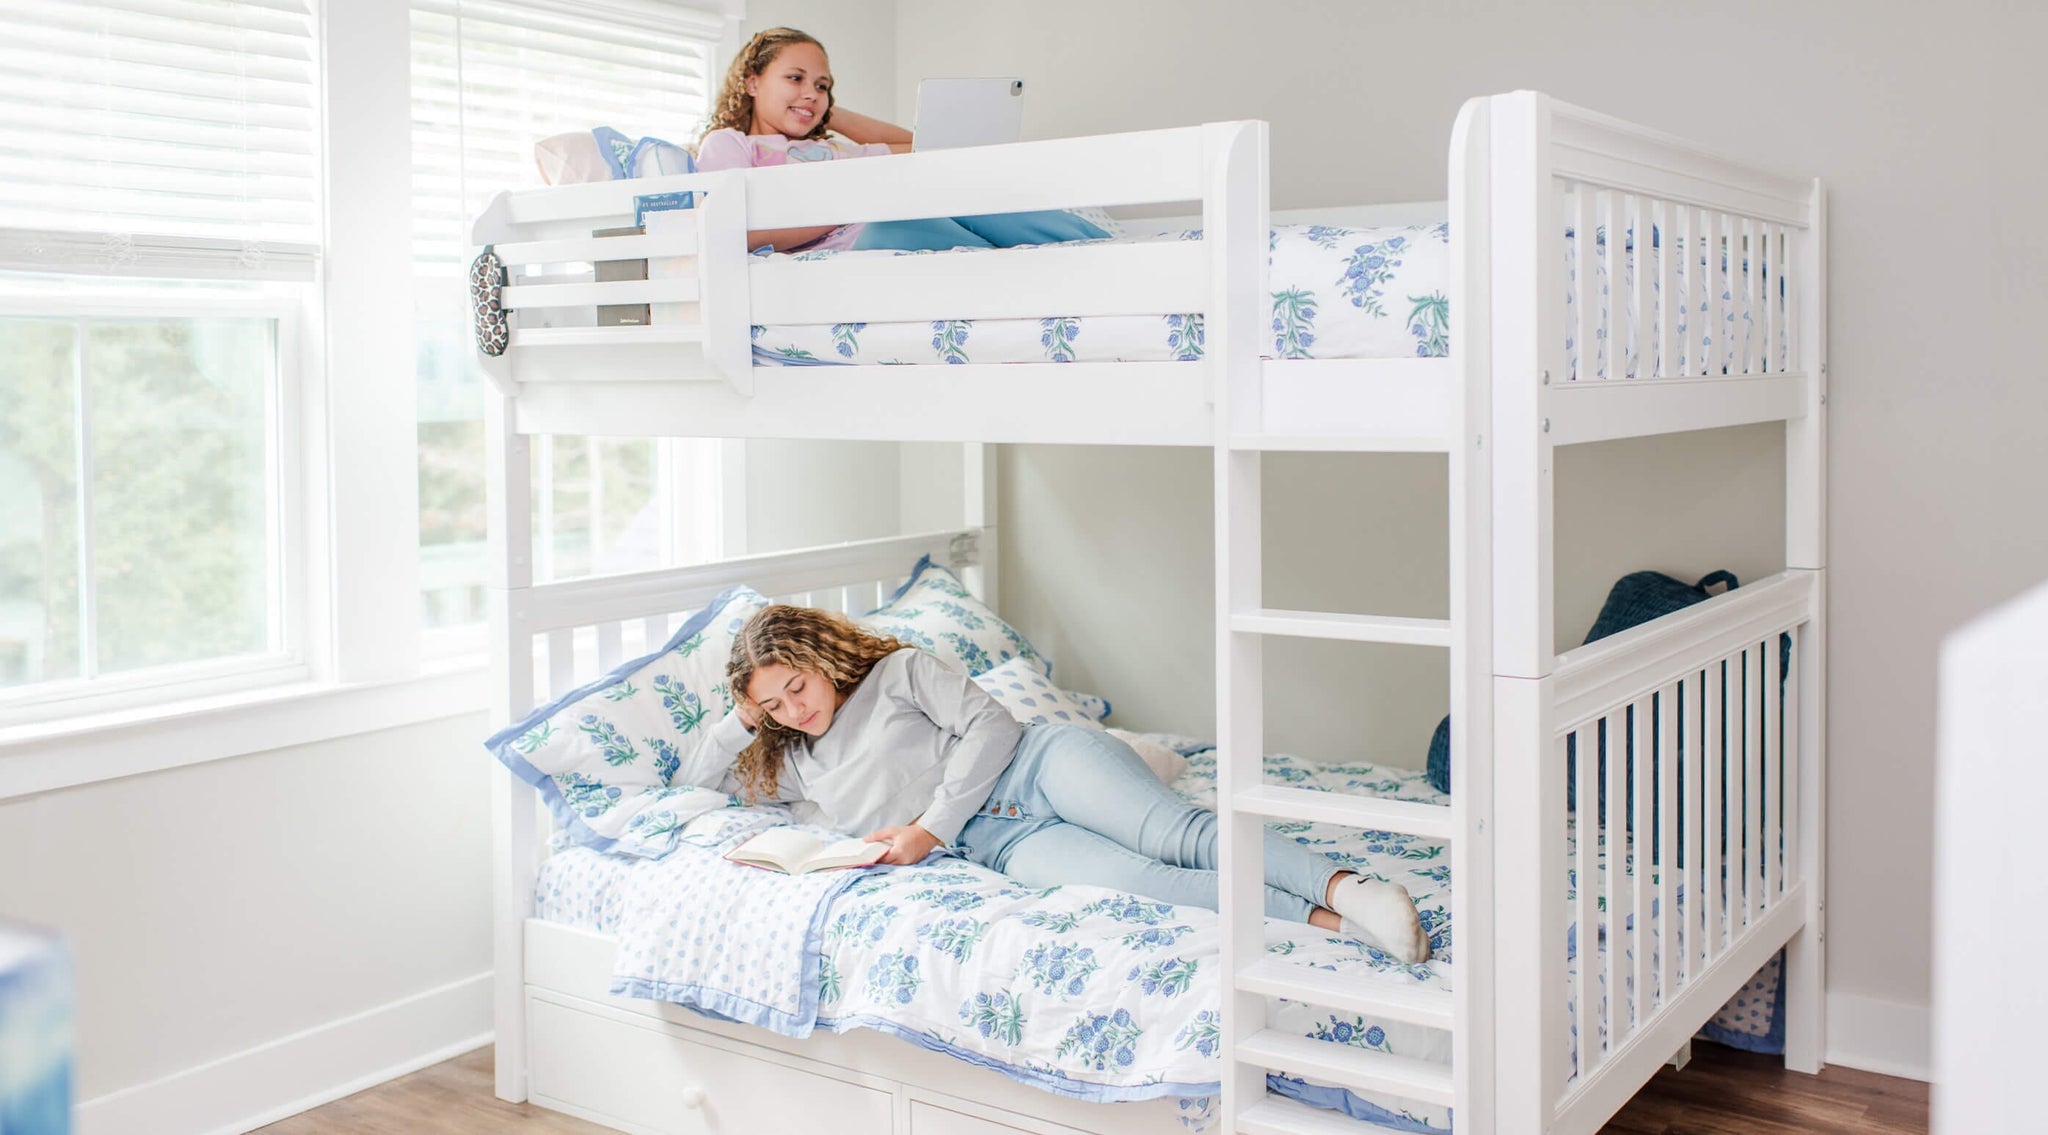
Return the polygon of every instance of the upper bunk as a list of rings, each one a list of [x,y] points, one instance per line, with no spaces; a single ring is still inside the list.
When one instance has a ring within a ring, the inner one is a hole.
[[[500,193],[473,223],[472,239],[502,266],[503,349],[479,355],[520,433],[1189,445],[1268,449],[1448,451],[1495,381],[1539,385],[1553,444],[1795,418],[1811,408],[1818,335],[1817,186],[1721,159],[1681,141],[1525,92],[1467,103],[1450,138],[1450,201],[1435,221],[1378,228],[1271,224],[1266,124],[1246,122]],[[994,251],[749,255],[749,230],[1084,208],[1185,212],[1198,209],[1200,230]],[[1027,348],[985,361],[991,326]],[[1329,329],[1363,310],[1384,324],[1349,334]],[[919,352],[855,349],[890,338]],[[1597,293],[1578,303],[1577,280],[1598,280]],[[976,352],[955,341],[979,322]],[[1638,272],[1637,232],[1651,236]]]

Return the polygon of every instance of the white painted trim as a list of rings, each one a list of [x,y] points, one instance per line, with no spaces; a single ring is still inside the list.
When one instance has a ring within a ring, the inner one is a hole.
[[[303,682],[0,731],[0,800],[344,737],[481,711],[488,705],[487,668],[473,657],[408,680],[346,684]]]
[[[407,281],[412,279],[410,227],[390,220],[410,215],[411,148],[390,143],[410,131],[410,92],[404,70],[391,65],[410,51],[410,9],[407,0],[356,0],[348,5],[321,4],[325,126],[324,372],[327,392],[329,522],[326,549],[329,559],[334,677],[350,682],[398,679],[418,672],[421,621],[418,564],[418,481],[413,292]]]
[[[1827,1037],[1826,1063],[1925,1082],[1932,1082],[1932,1007],[1841,993],[1829,993],[1826,998]]]
[[[237,1135],[489,1044],[491,974],[487,971],[308,1029],[148,1082],[115,1091],[78,1104],[76,1115],[79,1135]]]

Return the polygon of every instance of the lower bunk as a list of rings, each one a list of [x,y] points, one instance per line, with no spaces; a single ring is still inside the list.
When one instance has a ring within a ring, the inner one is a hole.
[[[800,1130],[825,1113],[833,1130],[915,1132],[1073,1131],[1138,1132],[1209,1129],[1219,1083],[1219,925],[1215,914],[1083,885],[1032,890],[967,861],[797,878],[736,867],[719,859],[732,845],[791,817],[772,807],[716,809],[687,823],[674,853],[657,860],[565,847],[542,866],[527,935],[528,1031],[535,1100],[634,1132]],[[1278,919],[1266,923],[1266,965],[1335,971],[1413,1009],[1402,1019],[1269,998],[1266,1025],[1301,1039],[1303,1067],[1270,1075],[1268,1087],[1354,1129],[1444,1133],[1455,1127],[1441,1070],[1451,1058],[1450,1033],[1438,1024],[1456,973],[1447,846],[1415,837],[1311,823],[1277,823],[1273,829],[1345,866],[1405,884],[1414,896],[1436,954],[1428,963],[1402,966],[1353,939]],[[1276,753],[1264,762],[1269,784],[1443,804],[1421,773],[1367,764],[1322,764]],[[1327,1085],[1314,1076],[1322,1043],[1384,1054],[1389,1081],[1378,1092]],[[1595,918],[1591,1037],[1607,1018],[1607,974],[1632,971],[1633,925],[1624,928],[1621,966],[1609,962],[1609,936],[1604,917]],[[1193,803],[1214,804],[1214,751],[1161,737],[1189,754],[1174,789]],[[1694,921],[1678,888],[1672,934],[1680,953]],[[1581,981],[1578,926],[1567,924],[1567,984]],[[1664,919],[1651,910],[1650,950],[1661,953]],[[1605,839],[1594,846],[1595,871],[1606,875]],[[1573,1018],[1570,1045],[1576,1070],[1579,1023]],[[1576,908],[1576,871],[1562,894]],[[1732,912],[1720,902],[1715,936]]]

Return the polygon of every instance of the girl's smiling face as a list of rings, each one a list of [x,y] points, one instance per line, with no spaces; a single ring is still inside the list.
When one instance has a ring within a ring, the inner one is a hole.
[[[770,663],[757,668],[747,684],[746,696],[781,725],[813,737],[821,736],[830,725],[841,700],[832,683],[819,673],[800,670],[778,663]]]
[[[758,75],[749,75],[746,80],[747,93],[753,98],[753,120],[747,133],[755,135],[780,134],[790,138],[810,137],[826,119],[832,104],[830,66],[824,51],[814,43],[799,42],[787,45],[773,57]]]

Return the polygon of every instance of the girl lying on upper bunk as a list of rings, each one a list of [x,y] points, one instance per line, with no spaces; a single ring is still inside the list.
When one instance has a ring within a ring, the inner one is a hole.
[[[1100,730],[1065,724],[1020,725],[998,701],[933,655],[857,627],[839,615],[809,608],[773,604],[752,616],[737,637],[726,672],[737,706],[686,759],[673,780],[795,805],[799,818],[890,845],[881,863],[915,865],[949,844],[973,861],[1035,887],[1093,883],[1165,902],[1217,910],[1217,816],[1178,798],[1123,741]],[[1269,832],[1264,836],[1265,913],[1351,935],[1405,964],[1428,960],[1431,946],[1405,887],[1337,868],[1329,860]]]
[[[758,32],[738,52],[727,72],[695,159],[698,172],[831,160],[909,152],[914,136],[902,128],[835,105],[828,59],[819,41],[802,31],[778,27]],[[1106,237],[1108,233],[1071,213],[1039,212],[748,231],[749,249],[773,251],[867,249],[934,250],[961,247],[1001,247]]]

